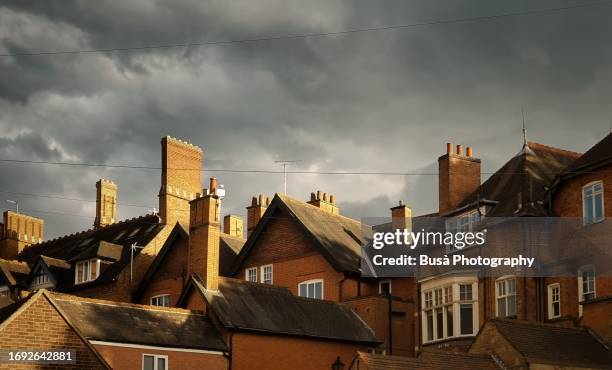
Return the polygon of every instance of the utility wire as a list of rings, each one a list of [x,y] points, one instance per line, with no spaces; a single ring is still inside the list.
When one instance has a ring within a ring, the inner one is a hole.
[[[490,15],[428,21],[415,23],[343,30],[327,32],[284,35],[228,40],[223,40],[179,43],[107,48],[48,51],[37,51],[0,54],[0,57],[33,56],[48,55],[85,54],[111,52],[119,52],[156,49],[181,48],[204,46],[253,43],[269,41],[299,39],[343,35],[360,33],[413,28],[436,25],[451,24],[491,20],[519,16],[526,16],[547,13],[564,11],[582,8],[612,4],[612,0],[605,0],[560,7],[547,8],[516,12],[503,13]]]

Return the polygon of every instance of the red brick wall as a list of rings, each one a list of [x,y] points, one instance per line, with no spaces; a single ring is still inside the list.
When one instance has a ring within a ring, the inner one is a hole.
[[[76,351],[76,365],[63,365],[55,368],[72,369],[102,369],[106,368],[93,352],[81,339],[66,322],[43,294],[30,298],[35,300],[20,313],[5,326],[0,329],[0,349],[49,350],[67,349]],[[4,363],[0,363],[0,369],[33,369],[44,367],[33,365],[19,365]]]
[[[583,211],[582,188],[589,183],[596,181],[603,181],[604,189],[604,200],[605,214],[608,218],[612,216],[612,167],[607,167],[593,173],[583,174],[563,182],[553,199],[553,209],[556,214],[561,217],[583,217]]]
[[[520,354],[499,332],[494,325],[486,325],[481,331],[469,350],[470,353],[483,354],[489,354],[494,353],[508,368],[517,369],[528,369],[529,367]]]
[[[238,333],[232,337],[232,370],[284,370],[288,369],[297,370],[329,369],[339,355],[346,369],[358,351],[367,351],[367,347],[362,345],[341,343],[328,341],[314,340],[292,337],[272,336]]]
[[[612,341],[612,298],[594,302],[584,305],[583,310],[583,316],[580,324],[589,327],[596,333],[607,341]]]
[[[454,209],[469,195],[477,189],[480,184],[480,172],[481,164],[479,159],[451,154],[447,154],[438,158],[439,168],[439,213],[443,214]]]
[[[155,354],[168,356],[167,361],[168,369],[211,370],[223,370],[228,369],[228,360],[223,355],[172,351],[153,349],[130,348],[96,344],[95,347],[98,351],[113,369],[130,370],[142,370],[143,354]]]

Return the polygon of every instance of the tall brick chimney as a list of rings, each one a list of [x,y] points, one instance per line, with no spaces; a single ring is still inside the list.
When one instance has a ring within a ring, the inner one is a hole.
[[[464,156],[462,145],[457,145],[455,153],[451,143],[447,143],[447,153],[438,158],[439,170],[439,214],[443,215],[453,210],[468,196],[478,189],[480,185],[480,179],[481,163],[480,159],[473,157],[473,149],[468,147],[467,152]]]
[[[190,217],[190,209],[189,202],[200,192],[201,186],[201,169],[203,153],[200,148],[187,142],[167,136],[161,139],[162,153],[162,166],[161,187],[159,193],[159,214],[163,223],[173,225],[178,221],[188,228]]]
[[[31,245],[42,242],[44,235],[44,220],[42,219],[11,211],[5,211],[3,215],[2,233],[1,231],[2,239],[0,239],[0,258],[7,259],[13,259],[22,251]]]
[[[243,232],[243,219],[240,217],[235,215],[231,215],[227,214],[229,215],[224,216],[223,223],[223,232],[231,236],[242,238],[244,237]]]
[[[412,212],[411,208],[407,206],[400,199],[398,206],[391,208],[392,220],[392,230],[403,229],[412,230]]]
[[[208,290],[214,291],[218,290],[220,235],[220,227],[219,200],[217,196],[210,193],[206,195],[198,196],[190,202],[190,232],[188,264],[189,274],[197,274],[205,280],[205,285]],[[214,184],[210,183],[212,189]]]
[[[334,214],[339,214],[339,208],[336,204],[335,196],[330,194],[328,198],[327,193],[322,193],[319,189],[316,193],[312,192],[310,196],[310,200],[308,203],[317,207],[327,212]]]
[[[252,197],[251,205],[247,209],[247,236],[250,236],[253,231],[262,217],[270,203],[270,199],[260,194],[259,197]]]
[[[114,223],[116,219],[117,197],[117,185],[109,180],[101,179],[96,182],[96,215],[94,223],[94,227],[97,228],[103,227]]]

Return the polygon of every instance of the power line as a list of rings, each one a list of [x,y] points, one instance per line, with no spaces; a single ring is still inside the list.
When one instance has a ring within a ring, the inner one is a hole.
[[[154,49],[182,48],[204,46],[255,43],[259,42],[334,36],[360,33],[413,28],[436,25],[452,24],[481,21],[499,19],[518,16],[526,16],[547,13],[564,11],[595,6],[612,4],[612,0],[605,1],[598,1],[561,7],[547,8],[526,11],[503,13],[490,15],[428,21],[406,24],[361,28],[327,32],[272,36],[229,40],[223,40],[166,44],[148,45],[128,47],[122,47],[91,49],[79,49],[75,50],[27,52],[0,54],[0,57],[32,56],[49,55],[85,54],[111,52],[119,52]]]

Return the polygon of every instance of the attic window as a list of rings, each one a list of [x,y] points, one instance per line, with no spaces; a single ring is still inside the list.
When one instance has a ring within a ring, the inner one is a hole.
[[[123,230],[118,234],[117,234],[113,240],[113,242],[117,242],[118,241],[126,234],[127,230]]]
[[[169,307],[170,307],[170,295],[168,294],[163,294],[165,295],[160,295],[154,296],[151,298],[150,303],[152,306]]]
[[[100,264],[100,259],[91,259],[76,263],[75,268],[75,284],[80,284],[88,282],[95,280],[99,276]]]
[[[247,281],[253,282],[257,282],[258,281],[257,276],[257,267],[253,267],[251,268],[247,268],[245,272],[245,276]]]
[[[46,284],[50,282],[50,278],[49,277],[45,272],[43,268],[38,268],[35,274],[34,274],[32,286],[40,286]]]
[[[585,225],[596,223],[604,220],[603,189],[603,181],[596,181],[598,182],[590,183],[583,187],[583,221]]]
[[[138,227],[136,228],[130,232],[130,233],[127,238],[131,238],[135,236],[141,229],[142,228]]]
[[[316,280],[311,280],[303,282],[298,285],[298,292],[300,297],[312,298],[317,299],[323,299],[324,294],[323,293],[323,279],[314,279]]]

